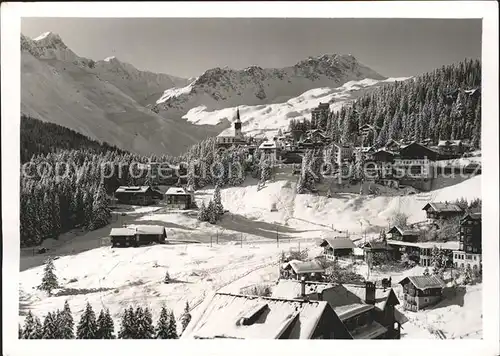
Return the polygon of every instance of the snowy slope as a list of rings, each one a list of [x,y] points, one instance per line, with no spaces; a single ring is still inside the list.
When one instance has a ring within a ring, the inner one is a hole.
[[[259,191],[255,185],[228,188],[221,190],[222,201],[225,208],[233,214],[247,219],[271,223],[275,222],[285,225],[295,233],[306,230],[318,236],[317,231],[326,230],[333,228],[340,231],[348,231],[355,234],[365,230],[377,233],[382,228],[387,228],[388,220],[395,212],[399,211],[407,214],[411,223],[425,220],[425,213],[422,209],[425,204],[430,201],[452,201],[462,197],[469,200],[481,197],[481,176],[476,176],[463,182],[430,192],[404,196],[374,196],[344,193],[331,198],[308,194],[296,194],[294,178],[284,177],[274,182],[268,182],[264,188]],[[212,189],[202,191],[206,200],[211,197]],[[270,212],[272,204],[276,204],[277,211]]]
[[[264,69],[255,65],[242,70],[235,70],[227,68],[215,68],[208,70],[184,88],[177,88],[166,90],[164,94],[157,102],[156,107],[162,115],[185,115],[191,108],[204,107],[207,112],[242,105],[260,105],[284,102],[313,88],[332,87],[338,87],[350,81],[368,78],[379,80],[386,78],[360,63],[351,55],[345,55],[331,54],[307,59],[299,62],[293,66],[277,69]]]
[[[209,127],[195,126],[185,121],[161,117],[145,107],[139,101],[141,94],[146,102],[148,94],[152,95],[169,82],[164,76],[135,70],[120,62],[111,60],[107,64],[97,63],[93,69],[90,60],[79,57],[62,43],[58,35],[49,34],[35,41],[22,36],[21,71],[21,112],[42,120],[52,122],[75,130],[92,138],[107,142],[131,151],[148,155],[152,153],[159,154],[178,154],[184,152],[187,148],[205,138],[217,134],[220,130]],[[144,89],[150,87],[151,93]]]
[[[311,110],[321,103],[330,103],[331,111],[337,111],[347,102],[354,99],[367,91],[392,82],[407,80],[407,76],[400,78],[390,78],[383,80],[379,80],[367,78],[357,81],[350,81],[339,87],[324,87],[312,89],[288,100],[280,103],[257,105],[241,105],[237,107],[229,107],[224,109],[209,111],[206,106],[199,106],[191,109],[182,117],[193,124],[206,125],[217,125],[225,120],[232,121],[235,117],[236,109],[239,108],[244,134],[260,137],[270,137],[276,134],[279,129],[286,129],[291,119],[299,120],[310,119]],[[172,89],[171,92],[177,91],[176,95],[184,91],[188,91],[187,87],[179,89]],[[229,128],[223,131],[220,135],[231,134],[233,129]]]

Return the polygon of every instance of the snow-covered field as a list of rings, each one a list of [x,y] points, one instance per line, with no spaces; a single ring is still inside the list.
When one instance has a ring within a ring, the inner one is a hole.
[[[88,300],[96,310],[107,307],[118,324],[123,309],[133,303],[151,307],[155,321],[163,304],[173,309],[178,318],[187,300],[193,307],[202,301],[204,296],[215,291],[240,292],[242,288],[265,282],[274,282],[278,276],[278,257],[281,251],[293,248],[309,249],[309,257],[320,254],[315,240],[333,227],[338,230],[348,231],[352,239],[360,238],[360,231],[368,226],[387,227],[387,218],[398,209],[410,214],[410,220],[419,221],[424,217],[422,207],[430,196],[375,197],[346,194],[333,198],[295,194],[295,183],[287,179],[268,183],[260,192],[253,184],[221,190],[222,203],[229,211],[218,225],[197,222],[195,212],[168,211],[159,207],[136,208],[132,211],[116,213],[116,221],[108,227],[84,234],[67,236],[51,246],[50,254],[60,256],[55,262],[56,273],[63,289],[72,289],[73,295],[49,297],[35,288],[41,280],[43,270],[42,261],[45,255],[21,256],[20,295],[21,319],[28,309],[41,318],[47,313],[61,307],[67,299],[74,314],[78,318]],[[467,287],[466,293],[444,301],[434,308],[417,313],[405,312],[410,320],[403,328],[403,337],[424,338],[435,337],[428,328],[442,330],[447,337],[481,337],[481,285]],[[124,224],[160,224],[166,227],[170,244],[132,248],[112,249],[108,246],[100,246],[101,239],[107,236],[110,228]],[[475,177],[458,184],[432,192],[432,200],[452,200],[463,196],[469,199],[481,196],[480,177]],[[417,266],[415,270],[391,275],[395,283],[406,274],[423,272]],[[210,199],[212,190],[197,191],[197,200]],[[163,278],[167,270],[176,283],[164,284]],[[277,203],[277,212],[270,212],[271,203]],[[197,241],[202,243],[182,243],[186,240]],[[376,278],[385,276],[381,272]]]
[[[385,80],[365,79],[357,81],[350,81],[339,87],[322,87],[309,90],[298,96],[283,102],[275,99],[273,104],[261,105],[244,105],[238,106],[242,123],[242,129],[245,134],[257,137],[269,137],[276,134],[279,129],[287,128],[291,119],[301,120],[310,118],[311,110],[321,103],[330,103],[330,110],[337,111],[348,101],[352,100],[366,91],[391,82],[407,80],[407,76],[399,78],[389,78]],[[235,118],[236,106],[212,111],[202,105],[191,109],[182,117],[195,125],[216,125],[226,120],[231,121]],[[233,133],[231,127],[223,131],[220,135],[229,135]]]

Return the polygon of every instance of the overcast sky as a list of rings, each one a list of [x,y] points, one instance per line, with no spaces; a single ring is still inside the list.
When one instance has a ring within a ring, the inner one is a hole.
[[[57,18],[23,18],[21,25],[23,34],[33,38],[47,31],[58,33],[66,44],[78,55],[96,60],[114,56],[141,69],[187,77],[197,76],[208,68],[228,66],[237,70],[254,64],[265,68],[289,66],[309,56],[334,53],[354,55],[359,61],[386,76],[394,77],[415,75],[468,58],[481,58],[481,20],[445,19],[255,19],[170,19],[137,19],[117,18],[113,19]]]

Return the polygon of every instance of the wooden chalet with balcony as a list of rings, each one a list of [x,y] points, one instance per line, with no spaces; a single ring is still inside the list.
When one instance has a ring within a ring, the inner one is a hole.
[[[150,225],[142,225],[138,226],[117,228],[112,228],[109,235],[111,240],[112,247],[137,247],[141,245],[145,245],[155,243],[164,244],[167,236],[164,226]]]
[[[322,256],[329,260],[335,260],[337,257],[352,256],[353,252],[356,247],[352,240],[346,237],[335,237],[333,238],[327,237],[323,238],[319,245],[319,246],[323,248],[323,252]]]
[[[183,210],[192,208],[194,204],[194,193],[186,188],[178,187],[171,187],[166,191],[165,196],[166,204],[167,208],[175,209],[179,209]]]
[[[297,280],[304,279],[310,281],[321,281],[325,272],[325,269],[322,264],[317,260],[305,261],[294,260],[285,263],[281,266],[280,277],[286,279],[293,279]]]
[[[444,220],[456,217],[462,216],[464,213],[463,209],[456,204],[452,203],[442,202],[432,202],[425,205],[422,210],[426,211],[426,215],[428,220]]]
[[[409,276],[399,282],[403,288],[403,307],[408,310],[417,311],[426,307],[434,305],[443,299],[443,288],[445,287],[445,283],[438,276]]]

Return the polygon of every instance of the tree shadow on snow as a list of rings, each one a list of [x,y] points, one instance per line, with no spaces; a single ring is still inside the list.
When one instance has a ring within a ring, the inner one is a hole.
[[[466,292],[466,288],[463,286],[458,286],[454,288],[452,287],[448,287],[443,289],[443,296],[444,300],[429,309],[435,309],[444,308],[449,306],[456,305],[463,307],[464,305],[464,299]]]

